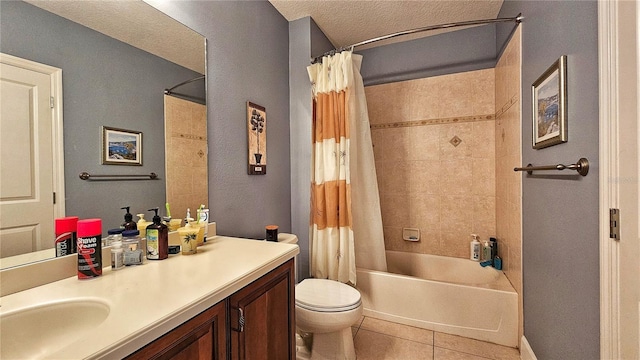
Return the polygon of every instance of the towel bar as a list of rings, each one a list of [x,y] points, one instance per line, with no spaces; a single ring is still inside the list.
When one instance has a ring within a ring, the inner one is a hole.
[[[140,174],[122,175],[124,174],[116,175],[118,174],[110,175],[93,175],[86,172],[81,172],[79,175],[80,179],[85,180],[90,180],[93,178],[101,178],[104,180],[145,180],[149,179],[150,180],[154,180],[158,177],[156,173],[144,174]]]
[[[588,174],[589,168],[589,161],[585,158],[581,158],[574,164],[568,165],[560,164],[554,165],[534,166],[531,164],[529,164],[525,167],[518,167],[514,168],[514,171],[526,171],[530,176],[533,171],[544,170],[565,170],[565,169],[577,171],[580,175],[585,176]]]

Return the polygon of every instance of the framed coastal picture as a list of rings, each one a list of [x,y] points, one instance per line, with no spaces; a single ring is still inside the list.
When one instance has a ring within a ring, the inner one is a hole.
[[[568,140],[567,126],[567,89],[566,84],[567,58],[564,54],[540,76],[532,85],[532,91],[533,149],[539,149],[565,142]]]
[[[251,102],[247,102],[247,121],[248,163],[248,175],[262,175],[266,174],[267,168],[267,161],[266,124],[266,111],[265,107],[255,104]]]
[[[112,127],[102,126],[101,130],[102,132],[102,164],[107,165],[142,165],[142,132],[115,128]]]

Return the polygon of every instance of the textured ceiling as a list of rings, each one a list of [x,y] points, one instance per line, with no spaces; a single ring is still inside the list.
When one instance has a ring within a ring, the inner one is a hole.
[[[287,20],[291,21],[308,16],[312,18],[332,43],[337,47],[347,46],[365,40],[401,31],[435,25],[472,20],[496,18],[504,0],[422,0],[404,1],[382,0],[375,1],[331,0],[269,0],[274,6]],[[379,42],[369,47],[407,40],[437,34],[436,30],[417,34],[404,36]]]
[[[202,74],[205,74],[205,42],[204,37],[151,6],[140,0],[116,0],[104,1],[70,0],[61,1],[41,0],[24,0],[27,2],[48,11],[158,56]]]
[[[278,11],[289,21],[310,16],[336,47],[346,46],[365,40],[401,31],[434,25],[481,19],[497,18],[503,0],[419,0],[405,1],[383,0],[269,0]],[[204,37],[167,16],[155,8],[140,0],[112,0],[106,1],[84,0],[66,0],[62,1],[40,0],[24,0],[34,5],[178,64],[203,74],[205,70],[204,46]],[[360,48],[372,47],[436,34],[443,31],[432,31],[386,40]]]

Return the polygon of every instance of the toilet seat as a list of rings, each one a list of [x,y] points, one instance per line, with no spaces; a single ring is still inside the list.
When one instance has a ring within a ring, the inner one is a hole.
[[[296,306],[307,310],[319,312],[343,312],[352,310],[361,306],[361,297],[359,291],[348,285],[333,280],[321,279],[305,279],[296,286],[295,291],[295,302]]]

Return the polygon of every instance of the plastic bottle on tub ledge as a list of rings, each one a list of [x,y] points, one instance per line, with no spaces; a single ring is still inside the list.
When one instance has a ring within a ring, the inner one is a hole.
[[[485,241],[482,247],[482,261],[487,261],[492,262],[493,258],[492,257],[492,250],[491,245],[488,240],[485,240]]]
[[[481,244],[478,239],[478,235],[476,234],[471,234],[472,239],[473,239],[470,244],[470,260],[476,261],[479,262],[480,260],[481,248]]]
[[[492,266],[497,270],[502,270],[502,260],[498,254],[498,248],[497,239],[494,237],[490,237],[491,250],[492,254]]]

